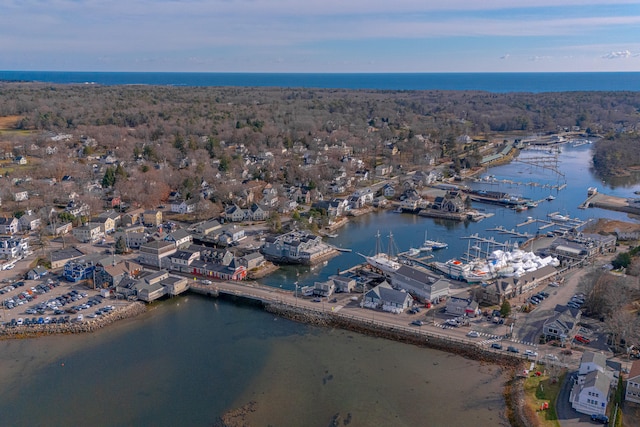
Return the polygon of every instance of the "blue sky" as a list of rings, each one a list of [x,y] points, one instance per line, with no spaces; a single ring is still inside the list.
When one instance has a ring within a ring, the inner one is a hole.
[[[260,0],[0,0],[0,70],[256,72],[451,72],[640,71],[640,0]]]

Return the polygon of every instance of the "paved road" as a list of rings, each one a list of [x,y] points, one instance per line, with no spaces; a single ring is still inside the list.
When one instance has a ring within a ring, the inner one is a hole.
[[[559,421],[562,427],[580,427],[591,423],[590,418],[588,415],[577,413],[571,406],[569,400],[570,392],[576,373],[577,372],[571,372],[566,375],[566,377],[556,403],[556,410]]]

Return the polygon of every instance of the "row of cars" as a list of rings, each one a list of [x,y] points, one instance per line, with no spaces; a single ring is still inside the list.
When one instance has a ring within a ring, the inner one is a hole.
[[[49,280],[48,281],[24,290],[13,296],[2,301],[2,306],[6,309],[11,310],[17,307],[27,304],[42,295],[49,292],[59,285],[58,281]],[[2,288],[3,294],[10,292],[20,287],[24,287],[25,283],[21,281],[8,285]]]
[[[65,315],[63,316],[43,316],[39,317],[11,319],[12,320],[4,324],[5,327],[29,326],[53,324],[64,324],[72,322],[81,322],[85,319],[81,313],[76,316]],[[104,307],[93,314],[86,315],[89,318],[95,318],[101,315],[111,312],[114,308],[114,307],[110,305]]]
[[[529,298],[529,302],[534,305],[538,305],[543,300],[548,297],[549,297],[549,293],[542,291],[541,291],[536,294],[532,296]]]

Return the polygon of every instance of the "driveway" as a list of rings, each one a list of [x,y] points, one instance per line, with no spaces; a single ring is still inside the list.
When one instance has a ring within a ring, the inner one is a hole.
[[[591,424],[590,417],[589,415],[581,414],[575,411],[571,406],[569,399],[571,389],[574,379],[578,372],[570,372],[565,376],[565,380],[558,396],[556,404],[556,410],[559,422],[562,427],[575,427],[584,426],[584,424]]]

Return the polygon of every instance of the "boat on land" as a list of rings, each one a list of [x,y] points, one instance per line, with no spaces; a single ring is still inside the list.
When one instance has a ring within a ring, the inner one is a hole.
[[[359,254],[364,257],[369,265],[374,268],[381,271],[386,274],[391,274],[398,270],[402,266],[394,254],[394,249],[395,245],[393,241],[393,236],[391,232],[389,234],[389,244],[388,251],[385,253],[382,249],[382,245],[380,239],[380,234],[379,231],[376,235],[376,253],[372,256],[367,256]]]

